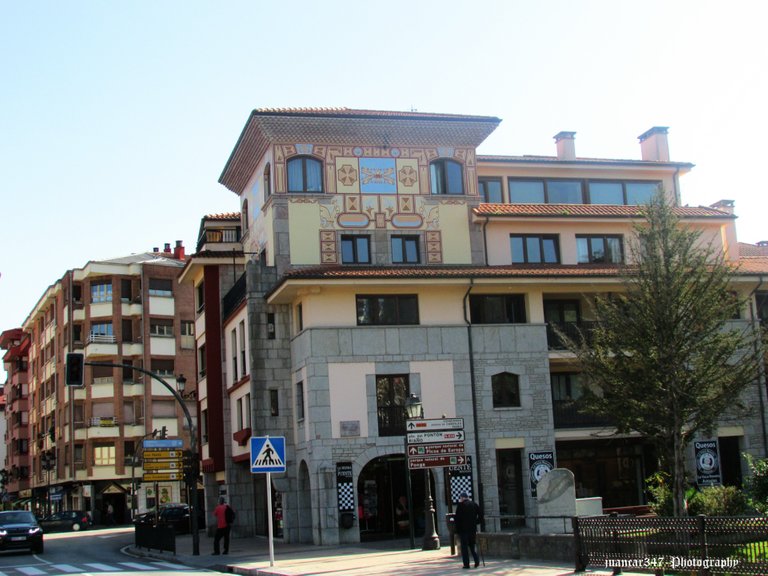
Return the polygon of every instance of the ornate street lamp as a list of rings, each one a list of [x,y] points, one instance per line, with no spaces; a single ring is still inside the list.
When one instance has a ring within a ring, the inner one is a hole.
[[[440,543],[439,538],[436,532],[434,518],[435,512],[434,507],[434,503],[431,492],[430,475],[429,468],[424,468],[425,490],[425,529],[422,544],[422,550],[436,550],[440,548]],[[405,408],[409,419],[423,419],[424,415],[422,400],[415,394],[410,394],[405,403]]]

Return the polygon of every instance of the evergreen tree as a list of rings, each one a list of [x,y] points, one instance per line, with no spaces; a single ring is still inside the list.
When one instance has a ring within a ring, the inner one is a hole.
[[[660,458],[660,467],[672,477],[673,512],[676,517],[684,514],[685,470],[685,450],[698,431],[710,435],[723,411],[743,409],[739,401],[740,394],[748,386],[760,386],[757,382],[760,357],[754,346],[754,328],[729,323],[747,303],[732,292],[733,266],[726,261],[722,250],[703,245],[700,232],[689,228],[677,218],[672,208],[660,193],[645,209],[645,221],[635,227],[636,236],[629,243],[633,260],[622,272],[623,293],[595,298],[593,309],[597,326],[588,334],[582,333],[575,339],[563,338],[582,366],[587,388],[583,401],[587,411],[612,418],[620,433],[638,432],[655,444]]]

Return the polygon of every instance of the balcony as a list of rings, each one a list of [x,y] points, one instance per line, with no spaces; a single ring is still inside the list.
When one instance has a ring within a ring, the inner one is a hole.
[[[609,417],[598,416],[587,412],[581,411],[578,400],[569,399],[565,400],[553,400],[553,409],[554,425],[555,429],[584,428],[595,428],[610,427],[615,425]]]
[[[197,251],[202,251],[207,244],[235,244],[239,243],[241,238],[240,231],[240,226],[234,227],[210,229],[205,230],[199,237],[197,245]],[[224,246],[218,246],[214,247],[208,247],[208,249],[217,250],[221,250]]]
[[[88,337],[88,344],[94,343],[97,344],[112,344],[116,343],[116,337],[113,335],[108,335],[91,333]]]
[[[246,294],[246,277],[244,272],[233,286],[223,298],[222,301],[222,318],[226,319],[239,304],[245,300]]]
[[[579,341],[579,331],[583,334],[588,344],[592,342],[592,331],[597,327],[597,322],[589,321],[581,321],[579,322],[565,322],[561,323],[551,322],[547,324],[547,341],[549,350],[565,350],[567,349],[558,331],[569,338],[577,342]]]

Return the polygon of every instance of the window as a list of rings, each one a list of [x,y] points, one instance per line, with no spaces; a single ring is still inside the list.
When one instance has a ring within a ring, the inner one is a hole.
[[[524,323],[526,322],[525,307],[525,297],[522,295],[470,295],[470,307],[471,323],[476,324]]]
[[[379,436],[403,436],[406,432],[406,418],[405,403],[410,393],[408,375],[376,375],[376,392]]]
[[[624,205],[624,192],[621,182],[590,182],[588,186],[589,194],[589,200],[591,204],[601,204]]]
[[[204,377],[206,374],[207,354],[206,353],[206,345],[204,342],[198,349],[198,371],[199,377]]]
[[[132,298],[132,283],[130,278],[124,278],[120,280],[121,290],[121,302],[130,302]]]
[[[244,428],[251,428],[251,397],[249,392],[243,397],[244,401]]]
[[[173,330],[173,319],[150,319],[150,335],[155,336],[170,337],[174,337]]]
[[[492,386],[493,408],[520,407],[519,375],[507,372],[502,372],[491,377]]]
[[[552,396],[554,401],[575,401],[582,397],[582,386],[580,374],[566,373],[553,373],[551,376]]]
[[[277,389],[269,389],[270,403],[270,416],[279,416],[279,397]]]
[[[512,263],[559,263],[559,256],[558,235],[510,235],[512,259]]]
[[[112,444],[94,444],[94,465],[98,466],[113,465],[115,464],[115,446]]]
[[[201,427],[201,431],[200,429],[201,435],[202,443],[207,445],[208,441],[209,424],[208,419],[208,409],[201,409],[201,422],[200,420]]]
[[[431,189],[431,194],[464,194],[463,175],[462,165],[456,161],[445,159],[441,159],[432,162],[430,165]]]
[[[151,405],[152,415],[153,419],[162,418],[175,418],[177,415],[177,405],[175,400],[153,400]]]
[[[112,283],[97,283],[95,284],[91,284],[91,300],[93,303],[106,302],[112,302]]]
[[[231,332],[230,345],[232,357],[232,384],[236,383],[238,380],[238,368],[237,345],[237,334],[235,328]]]
[[[343,264],[370,264],[370,238],[366,235],[358,235],[354,236],[346,235],[341,235],[341,255]]]
[[[300,156],[289,160],[287,164],[288,192],[293,193],[323,193],[322,163],[319,160],[309,157]]]
[[[392,262],[397,264],[406,263],[419,263],[420,259],[419,250],[419,236],[392,236],[391,240]]]
[[[244,426],[243,425],[243,398],[238,398],[236,401],[236,431],[243,430]]]
[[[264,199],[265,201],[270,197],[272,192],[271,187],[271,167],[269,163],[267,163],[264,169],[263,177]]]
[[[660,189],[660,183],[656,182],[629,182],[625,184],[626,190],[626,204],[631,205],[640,205],[649,204],[654,196]]]
[[[545,203],[544,181],[512,180],[511,178],[508,182],[510,199],[510,203]]]
[[[633,181],[541,179],[524,179],[510,178],[508,182],[510,199],[511,203],[593,204],[598,205],[638,205],[647,204],[659,189],[661,183],[657,181]]]
[[[113,337],[113,327],[111,322],[107,322],[105,323],[96,323],[92,324],[90,329],[90,333],[92,337]]]
[[[621,236],[577,236],[577,251],[578,263],[623,263],[623,258],[622,241]]]
[[[191,321],[186,321],[182,320],[180,324],[180,330],[181,336],[194,336],[194,323]]]
[[[304,394],[304,388],[303,381],[296,384],[296,416],[298,421],[302,421],[305,417]]]
[[[172,297],[173,294],[172,289],[172,279],[167,279],[149,278],[149,292],[150,296]]]
[[[205,303],[205,286],[203,281],[196,288],[196,297],[197,313],[201,313],[204,309]]]
[[[359,295],[356,297],[357,307],[357,325],[414,325],[419,323],[418,308],[418,299],[416,295],[389,295],[385,296]]]
[[[479,180],[479,192],[485,203],[503,203],[502,186],[501,179],[492,179],[484,178]]]
[[[303,329],[303,306],[302,304],[298,304],[296,308],[297,325],[297,329],[300,333]]]
[[[164,377],[167,376],[174,376],[174,361],[171,359],[151,359],[151,371],[156,373]]]
[[[245,335],[246,333],[244,320],[239,323],[239,343],[240,365],[241,376],[243,377],[247,374],[246,363],[246,348]]]
[[[243,231],[247,233],[249,229],[249,220],[248,216],[249,212],[248,204],[248,200],[244,198],[241,211],[241,223]]]
[[[267,339],[272,340],[276,338],[276,321],[274,313],[268,313],[266,318],[267,322]]]

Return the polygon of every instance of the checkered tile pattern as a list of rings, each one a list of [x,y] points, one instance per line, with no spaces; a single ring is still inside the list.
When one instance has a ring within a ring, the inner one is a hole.
[[[338,504],[339,511],[354,511],[354,487],[352,482],[343,482],[337,484]]]
[[[461,473],[457,474],[455,473],[451,475],[450,482],[451,497],[453,502],[455,503],[459,501],[459,497],[462,492],[467,492],[471,498],[473,497],[472,484],[472,477],[471,473]]]

